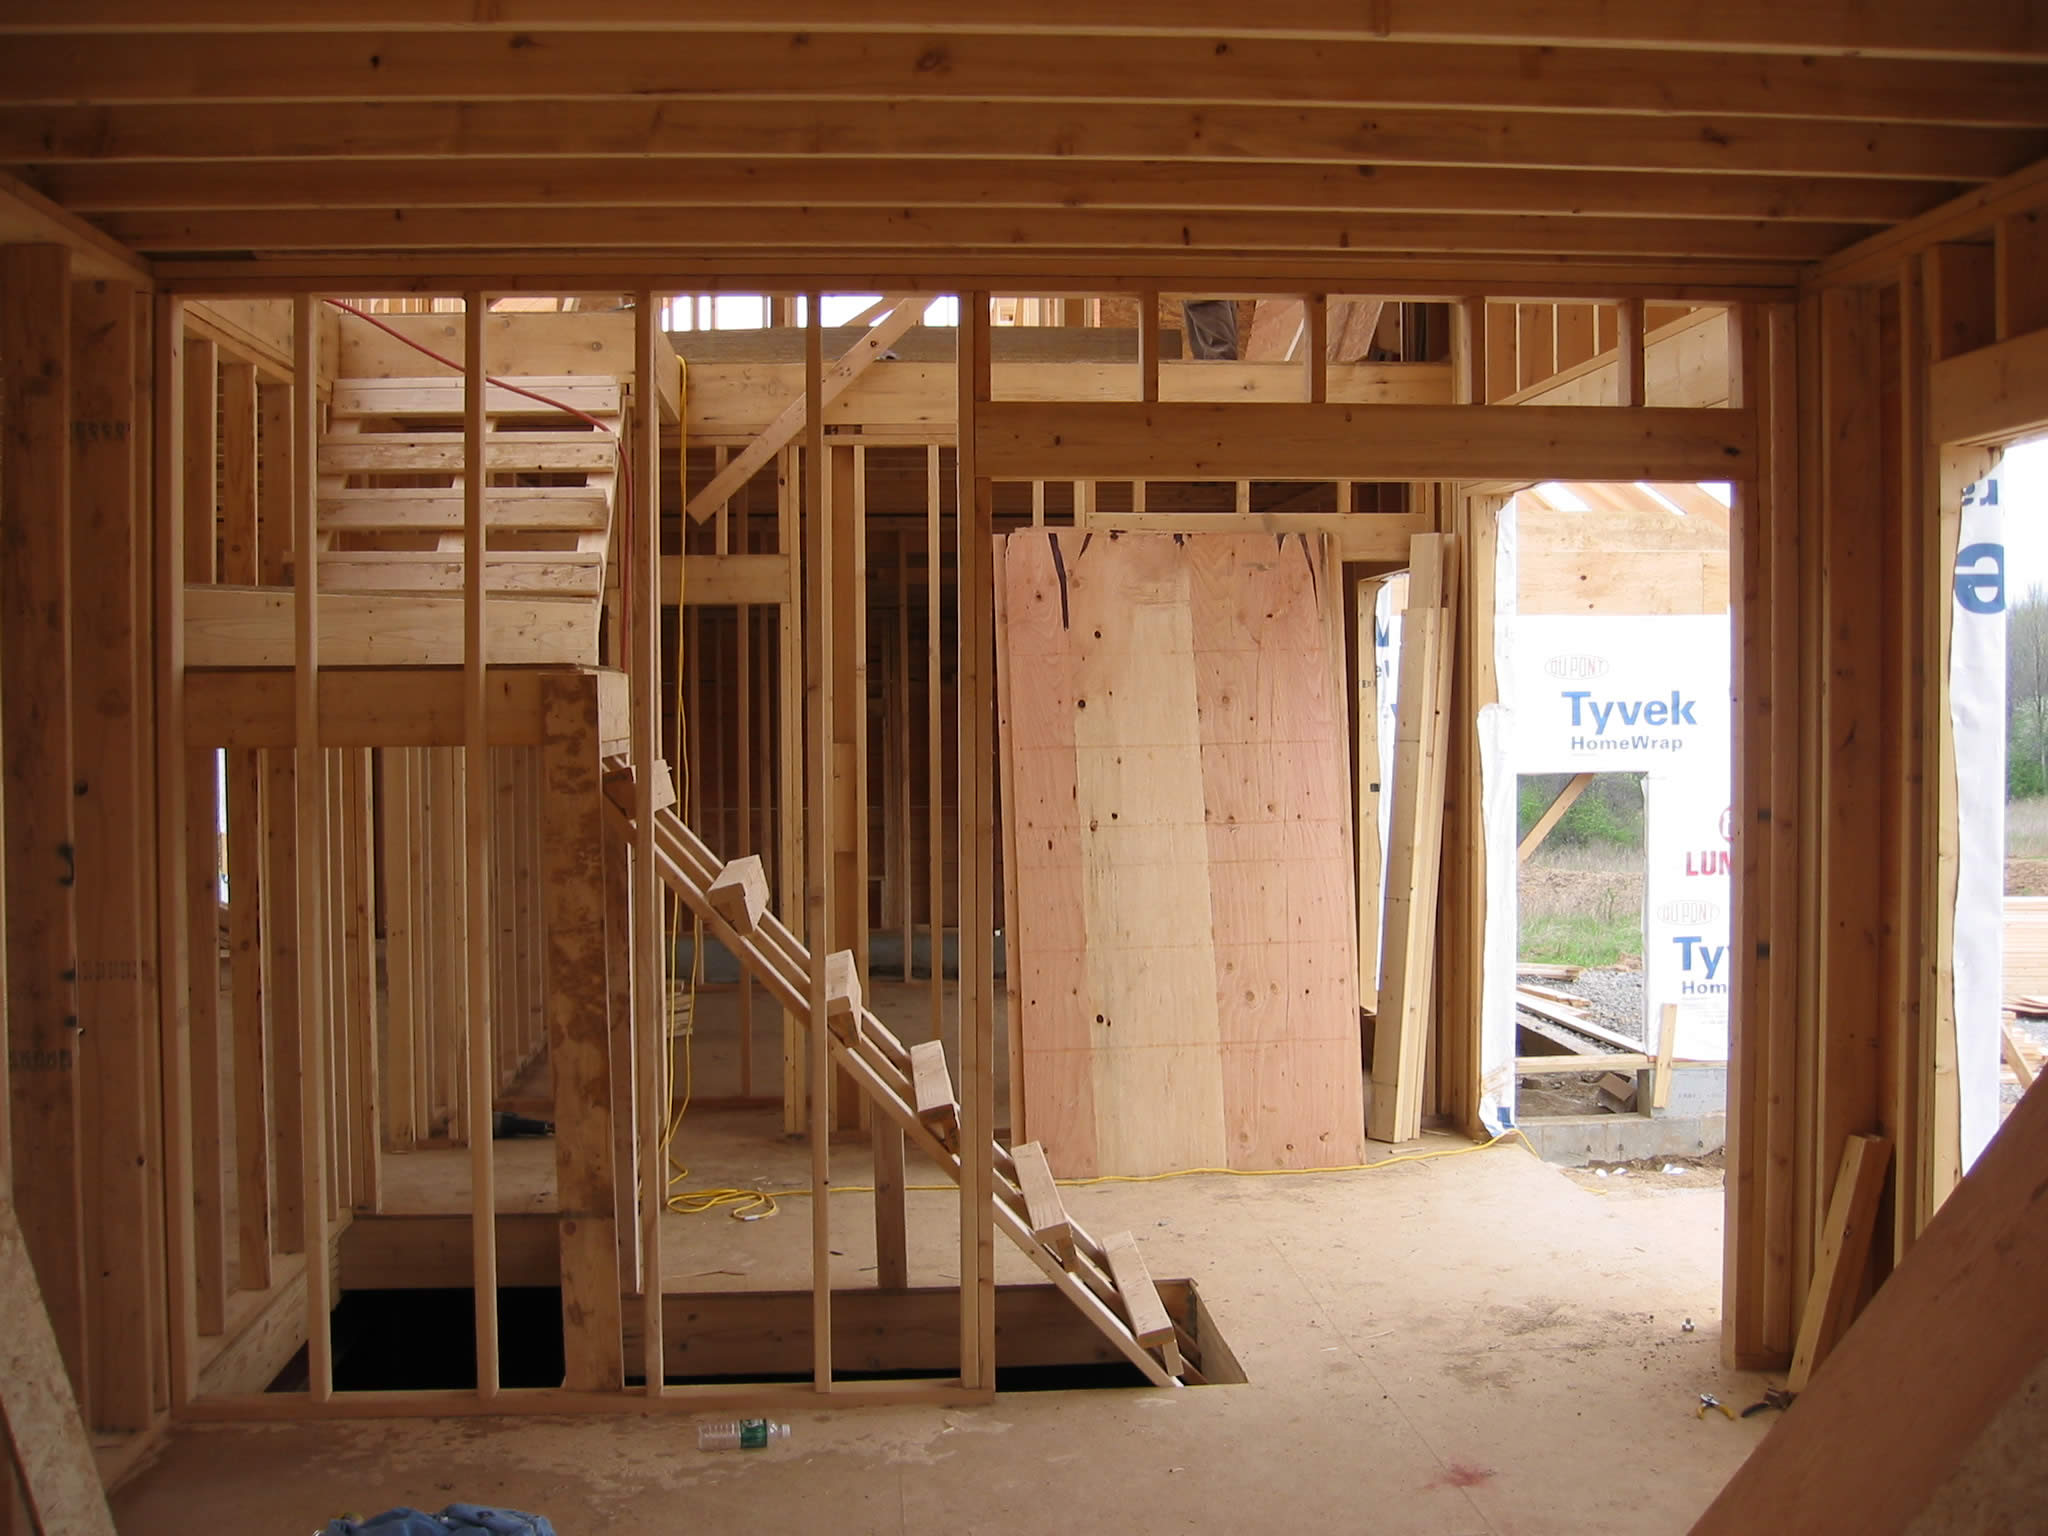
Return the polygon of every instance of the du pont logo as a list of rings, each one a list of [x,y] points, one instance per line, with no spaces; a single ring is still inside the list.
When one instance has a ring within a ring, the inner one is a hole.
[[[1600,678],[1609,674],[1612,666],[1607,658],[1590,654],[1560,654],[1548,658],[1544,665],[1544,672],[1550,677],[1563,680],[1580,680]]]
[[[1704,927],[1718,922],[1722,915],[1721,905],[1710,901],[1681,899],[1662,903],[1655,910],[1656,918],[1664,924]]]

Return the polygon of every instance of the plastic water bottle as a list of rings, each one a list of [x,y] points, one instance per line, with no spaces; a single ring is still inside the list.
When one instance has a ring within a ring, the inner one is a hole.
[[[774,1441],[787,1439],[791,1432],[790,1425],[759,1419],[713,1420],[700,1423],[698,1430],[699,1450],[764,1449]]]

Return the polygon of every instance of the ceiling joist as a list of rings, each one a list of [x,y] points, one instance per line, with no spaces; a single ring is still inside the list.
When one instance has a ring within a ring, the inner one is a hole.
[[[2048,154],[2048,26],[2038,0],[1984,0],[1942,9],[1912,0],[1292,0],[1253,7],[1236,0],[1027,0],[962,21],[940,0],[808,0],[799,7],[628,0],[17,0],[0,19],[0,166],[71,216],[197,283],[370,272],[421,285],[467,276],[660,271],[659,283],[872,278],[879,292],[1002,271],[1106,291],[1188,274],[1266,291],[1511,292],[1550,297],[1722,297],[1785,288],[1820,260],[1873,259],[1889,234],[1998,189]]]
[[[1109,13],[1094,0],[1013,0],[979,23],[962,24],[947,0],[894,0],[882,5],[834,0],[762,6],[749,0],[697,0],[684,13],[664,0],[601,0],[568,5],[559,0],[498,0],[484,8],[469,0],[370,0],[348,8],[362,26],[462,31],[478,25],[480,9],[499,30],[558,27],[775,28],[813,32],[921,30],[936,26],[1022,35],[1127,33],[1160,36],[1287,36],[1336,40],[1497,41],[1540,46],[1633,46],[1942,58],[2048,58],[2048,20],[2031,0],[1994,0],[1965,7],[1932,7],[1918,0],[1641,0],[1633,5],[1590,0],[1378,0],[1370,5],[1284,0],[1248,7],[1235,0],[1128,0]],[[9,27],[61,31],[205,28],[288,31],[333,26],[333,7],[310,0],[17,0]]]

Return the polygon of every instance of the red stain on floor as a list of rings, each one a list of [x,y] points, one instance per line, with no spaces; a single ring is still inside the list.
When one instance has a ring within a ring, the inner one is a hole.
[[[1443,1473],[1428,1486],[1435,1487],[1458,1488],[1469,1488],[1481,1485],[1496,1475],[1492,1469],[1481,1468],[1453,1460]]]

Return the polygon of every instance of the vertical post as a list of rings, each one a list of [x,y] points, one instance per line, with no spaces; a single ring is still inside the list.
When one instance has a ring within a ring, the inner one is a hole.
[[[1159,400],[1160,369],[1159,295],[1151,290],[1138,294],[1138,332],[1140,375],[1140,402],[1152,403]]]
[[[479,1399],[496,1398],[499,1382],[494,1147],[492,1132],[493,1072],[489,884],[484,876],[491,831],[490,814],[494,799],[489,777],[487,615],[487,441],[486,298],[480,290],[464,294],[464,461],[463,492],[464,744],[467,944],[464,1031],[467,1054],[476,1380]]]
[[[1381,881],[1383,864],[1380,807],[1383,790],[1380,765],[1376,640],[1376,601],[1384,582],[1378,579],[1359,581],[1355,590],[1355,751],[1357,878],[1357,938],[1360,1006],[1377,1014],[1380,938]]]
[[[262,915],[264,840],[261,764],[255,749],[234,749],[227,753],[229,898],[234,1102],[237,1278],[239,1289],[266,1289],[271,1283],[271,1136],[265,1020],[269,986]],[[255,365],[230,361],[221,376],[222,464],[222,581],[251,586],[259,580],[260,525],[259,389]]]
[[[548,673],[544,683],[543,901],[547,951],[547,1010],[556,1125],[555,1144],[566,1387],[582,1391],[618,1390],[624,1379],[611,1119],[606,932],[604,920],[602,807],[599,757],[600,727],[595,679],[587,674]],[[488,1104],[477,1118],[477,1134],[488,1135]]]
[[[415,751],[408,748],[382,749],[382,798],[380,862],[385,874],[384,893],[387,1019],[384,1088],[385,1124],[388,1149],[399,1152],[410,1151],[424,1130],[414,1111],[415,1078],[426,1069],[415,1053],[416,1026],[414,877]]]
[[[82,1203],[79,1052],[72,739],[70,538],[72,458],[69,256],[61,246],[0,246],[0,389],[6,400],[4,440],[0,440],[0,733],[9,748],[4,761],[6,1028],[11,1065],[11,1158],[26,1176],[14,1181],[13,1199],[73,1391],[91,1421]]]
[[[146,1007],[141,888],[150,860],[145,845],[143,747],[139,701],[145,683],[137,585],[142,527],[136,461],[138,333],[135,289],[127,285],[85,280],[72,288],[72,706],[75,737],[78,961],[84,1120],[97,1131],[83,1140],[82,1182],[89,1193],[86,1229],[92,1416],[96,1427],[132,1432],[148,1428],[152,1409],[151,1373],[141,1365],[155,1356],[155,1268],[146,1260],[156,1146],[146,1134],[153,1087],[148,1045],[155,1023]],[[0,1165],[6,1160],[5,1103],[0,1101]]]
[[[782,916],[800,938],[820,943],[814,930],[805,930],[807,905],[804,886],[804,705],[803,632],[805,555],[802,537],[796,449],[790,446],[778,456],[778,546],[787,561],[788,587],[778,613],[778,782],[777,894]],[[783,1012],[783,1114],[785,1134],[801,1134],[807,1122],[805,1109],[806,1045],[798,1017]]]
[[[1451,342],[1453,399],[1455,403],[1485,403],[1487,398],[1488,306],[1484,298],[1468,297],[1458,301],[1452,312]]]
[[[660,1219],[666,1203],[667,1183],[663,1137],[666,1106],[662,1101],[662,1056],[667,1042],[661,958],[661,896],[656,867],[654,781],[661,718],[660,609],[658,602],[660,431],[654,296],[645,290],[636,296],[635,359],[636,487],[646,487],[633,510],[635,545],[630,554],[631,590],[627,597],[633,622],[631,749],[636,767],[631,900],[635,1021],[628,1037],[636,1043],[641,1140],[639,1217],[641,1230],[643,1375],[649,1396],[660,1396],[664,1385],[665,1347],[663,1335]]]
[[[1621,300],[1618,307],[1617,352],[1618,374],[1617,403],[1624,407],[1642,407],[1646,404],[1645,341],[1645,305],[1641,297]],[[1731,323],[1740,323],[1738,319],[1731,317]]]
[[[193,1117],[194,1221],[199,1332],[210,1337],[223,1332],[227,1286],[222,1081],[224,1046],[220,1008],[219,923],[219,801],[216,754],[209,749],[188,750],[185,806]],[[212,585],[216,581],[218,357],[213,342],[188,338],[185,351],[184,534],[185,585]]]
[[[942,628],[943,596],[941,460],[937,443],[927,445],[926,524],[926,639],[927,855],[930,994],[930,1040],[943,1039],[945,906]]]
[[[897,744],[897,774],[895,788],[897,799],[896,857],[900,870],[902,953],[901,979],[906,985],[912,981],[915,895],[912,752],[914,739],[910,691],[909,532],[900,530],[895,536],[897,624],[895,664],[895,732]]]
[[[825,510],[831,521],[832,678],[828,686],[833,843],[825,950],[851,950],[864,995],[868,995],[867,788],[866,734],[865,449],[857,445],[829,447],[826,458]],[[856,1128],[865,1118],[866,1103],[850,1075],[835,1071],[833,1085],[834,1126]]]
[[[1160,365],[1159,295],[1148,290],[1138,296],[1139,322],[1140,402],[1151,403],[1159,400]],[[1132,483],[1132,511],[1141,513],[1147,509],[1147,483],[1141,480]],[[1082,523],[1080,489],[1076,486],[1076,523]],[[1012,1084],[1012,1097],[1021,1103],[1021,1084]],[[1035,517],[1034,523],[1042,522],[1043,518]]]
[[[989,673],[993,652],[992,484],[977,474],[975,440],[978,406],[991,398],[990,342],[987,292],[962,294],[958,382],[958,569],[960,1049],[962,1090],[961,1265],[962,1384],[970,1389],[993,1390],[995,1366],[993,1185],[994,1071],[993,1028],[993,855],[994,831]]]
[[[155,587],[156,665],[157,884],[156,889],[165,1185],[170,1405],[179,1408],[192,1399],[197,1384],[195,1282],[192,1211],[190,1018],[186,934],[184,807],[184,544],[183,533],[184,372],[183,303],[159,295],[154,315],[153,436],[156,447]]]
[[[270,970],[267,1009],[275,1252],[289,1255],[304,1251],[302,1147],[299,1131],[303,1103],[299,1014],[299,934],[296,916],[298,878],[297,767],[293,750],[278,748],[263,751],[264,807],[263,931]],[[293,389],[289,385],[259,386],[261,462],[258,483],[258,570],[263,585],[282,586],[289,582],[296,472]]]
[[[1327,403],[1328,395],[1328,360],[1327,295],[1310,293],[1305,298],[1304,340],[1309,403]]]
[[[825,450],[822,417],[822,294],[812,290],[807,299],[806,358],[807,447],[805,451],[803,511],[807,522],[808,607],[806,688],[809,750],[805,872],[806,929],[810,944],[809,1125],[812,1177],[813,1378],[818,1391],[829,1392],[832,1384],[830,1237],[830,1104],[833,1088],[827,1021],[826,974],[832,929],[829,921],[834,832],[832,674],[834,638],[833,526],[823,502]]]
[[[293,488],[295,768],[296,773],[298,1013],[303,1100],[300,1106],[302,1209],[305,1236],[309,1393],[318,1402],[333,1397],[333,1368],[330,1325],[332,1307],[327,1176],[327,1043],[323,1036],[322,969],[318,962],[324,940],[326,769],[319,734],[319,702],[317,477],[319,341],[316,298],[303,292],[294,297],[296,368],[293,402]]]
[[[756,832],[753,823],[754,758],[753,727],[753,607],[741,602],[735,611],[734,720],[736,834],[734,856],[744,857],[755,852]],[[750,968],[740,965],[737,1002],[740,1052],[740,1097],[749,1099],[754,1095],[753,1072],[753,978]],[[741,495],[733,522],[737,546],[742,555],[751,552],[747,494]]]

